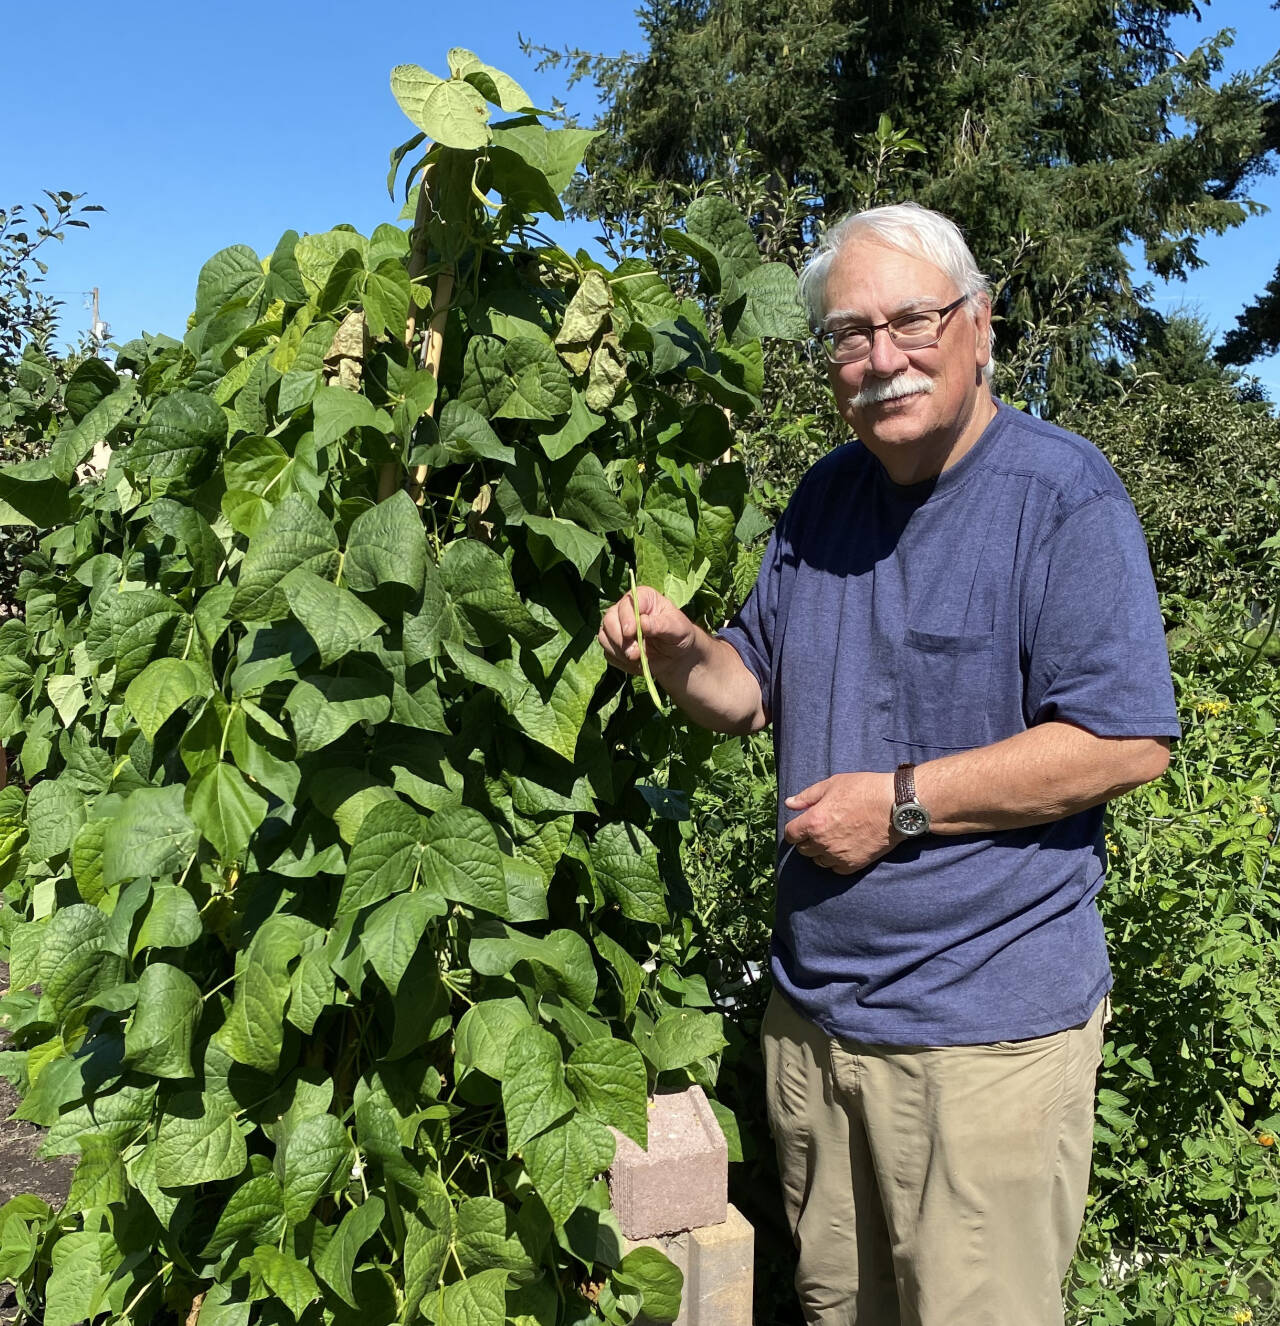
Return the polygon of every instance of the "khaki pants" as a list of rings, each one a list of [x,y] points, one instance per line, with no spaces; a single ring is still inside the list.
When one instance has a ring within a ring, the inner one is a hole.
[[[863,1046],[829,1037],[774,992],[762,1028],[770,1122],[777,1148],[785,1207],[799,1254],[796,1288],[810,1326],[1062,1326],[1061,1288],[1082,1223],[1091,1159],[1095,1076],[1101,1053],[1104,1006],[1081,1026],[1025,1042],[942,1048]]]

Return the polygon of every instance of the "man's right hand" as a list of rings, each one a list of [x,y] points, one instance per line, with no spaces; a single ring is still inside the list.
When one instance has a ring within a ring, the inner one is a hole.
[[[652,675],[681,710],[695,723],[720,732],[741,733],[753,731],[767,723],[758,682],[729,642],[712,637],[666,597],[648,585],[636,589],[645,648]],[[608,663],[632,675],[642,672],[632,596],[627,594],[607,610],[598,637]]]
[[[672,602],[650,586],[639,586],[636,591],[646,651],[651,670],[656,679],[666,685],[673,671],[681,671],[694,661],[689,656],[700,633],[698,627]],[[598,637],[608,662],[613,666],[634,675],[641,672],[640,655],[632,596],[629,592],[611,606],[606,613]]]

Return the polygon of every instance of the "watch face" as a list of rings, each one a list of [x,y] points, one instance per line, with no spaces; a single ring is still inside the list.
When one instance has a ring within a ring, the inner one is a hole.
[[[912,803],[896,808],[894,815],[894,824],[899,832],[909,837],[918,836],[928,831],[929,827],[929,817],[922,807]]]

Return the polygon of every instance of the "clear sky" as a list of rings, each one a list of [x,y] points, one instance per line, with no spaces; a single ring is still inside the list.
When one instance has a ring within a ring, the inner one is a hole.
[[[87,291],[99,287],[102,315],[119,341],[145,330],[182,334],[202,262],[232,242],[269,252],[283,230],[316,231],[347,221],[365,233],[398,211],[385,190],[388,151],[413,131],[388,91],[389,70],[409,61],[444,75],[448,48],[462,45],[518,79],[542,106],[558,95],[590,121],[596,104],[586,84],[567,95],[563,72],[536,73],[517,38],[611,53],[641,49],[639,26],[627,0],[561,0],[542,8],[509,0],[455,0],[451,3],[390,0],[358,7],[325,0],[227,0],[215,7],[136,0],[120,5],[64,0],[59,5],[15,5],[2,21],[8,48],[0,55],[5,105],[0,141],[0,206],[37,199],[42,188],[74,190],[109,209],[51,252],[48,289],[64,300],[63,327],[69,338],[88,324]],[[1252,194],[1275,210],[1202,247],[1208,268],[1158,293],[1164,308],[1190,304],[1219,333],[1266,283],[1280,258],[1280,176],[1257,181]],[[1222,26],[1239,31],[1229,67],[1258,65],[1280,50],[1280,14],[1264,0],[1211,0],[1202,23],[1181,20],[1175,36],[1187,48]],[[1279,357],[1254,369],[1280,401]]]

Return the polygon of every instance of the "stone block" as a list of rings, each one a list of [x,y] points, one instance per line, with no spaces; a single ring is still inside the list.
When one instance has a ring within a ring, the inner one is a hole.
[[[754,1232],[752,1226],[733,1206],[728,1206],[726,1220],[721,1224],[694,1229],[689,1233],[688,1272],[682,1309],[687,1312],[690,1326],[752,1326]]]
[[[727,1143],[701,1088],[693,1086],[683,1092],[656,1096],[650,1103],[648,1122],[648,1148],[644,1149],[615,1129],[616,1152],[608,1178],[612,1205],[627,1238],[637,1240],[678,1233],[701,1226],[723,1224],[727,1211]]]
[[[749,1222],[732,1206],[727,1206],[727,1220],[716,1225],[699,1227],[678,1235],[626,1241],[625,1252],[639,1246],[651,1246],[663,1252],[679,1267],[684,1277],[681,1311],[673,1326],[752,1326],[754,1231]],[[641,1315],[635,1326],[654,1326],[648,1319]]]

